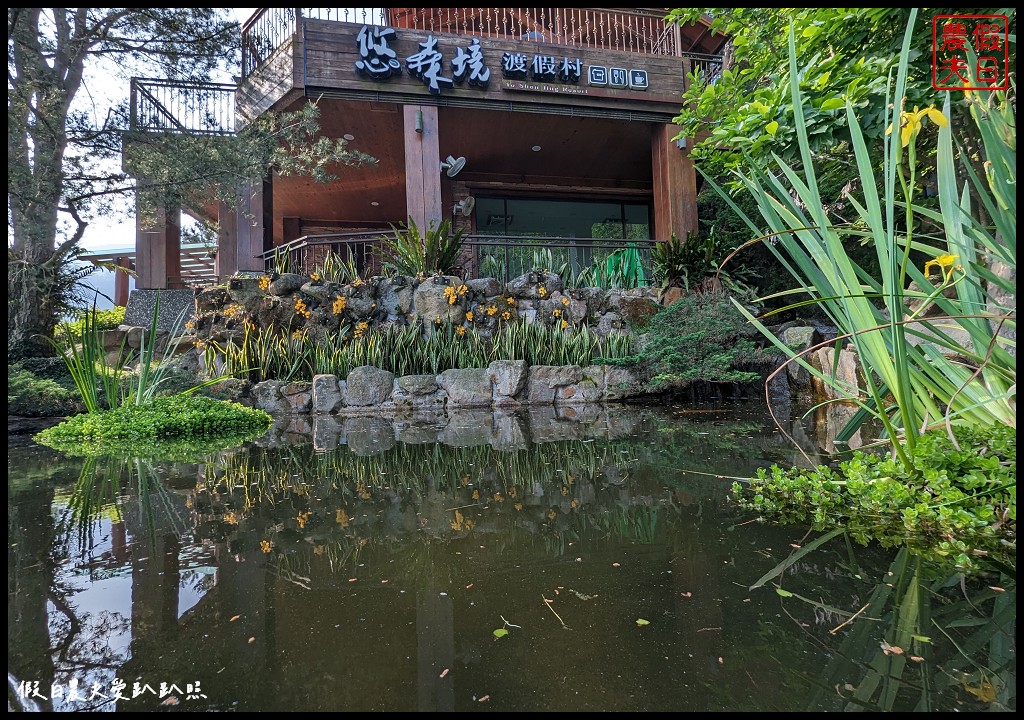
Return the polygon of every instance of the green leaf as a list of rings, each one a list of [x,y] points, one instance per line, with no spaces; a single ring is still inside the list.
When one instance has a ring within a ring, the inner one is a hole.
[[[768,134],[774,137],[779,127],[779,123],[776,121],[772,121],[766,125],[765,129]]]
[[[781,588],[776,588],[777,594],[782,597],[793,597],[793,593],[792,593]]]
[[[829,111],[845,107],[845,101],[840,98],[829,98],[822,103],[819,110],[825,111]]]
[[[505,628],[498,628],[493,631],[494,638],[500,638],[505,636],[509,634],[509,631]]]
[[[640,618],[636,620],[636,624],[641,627],[651,624],[648,620],[641,618]]]

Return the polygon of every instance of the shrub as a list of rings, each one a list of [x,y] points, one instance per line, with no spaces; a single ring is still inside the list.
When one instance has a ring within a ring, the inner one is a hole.
[[[1015,566],[1015,526],[1016,436],[1013,428],[999,425],[979,428],[954,427],[955,444],[942,429],[922,435],[914,447],[909,466],[890,456],[878,456],[859,451],[835,469],[823,465],[812,469],[770,467],[759,471],[747,484],[735,483],[731,489],[740,506],[771,520],[812,525],[817,530],[845,527],[853,538],[865,545],[874,539],[886,547],[904,545],[935,560],[954,561],[959,569],[972,569],[983,556],[1011,561]]]
[[[118,306],[110,309],[100,310],[81,310],[76,313],[76,319],[72,321],[59,322],[54,333],[57,337],[66,341],[80,342],[87,323],[96,331],[116,330],[124,321],[126,307]]]
[[[15,370],[8,375],[8,415],[31,417],[58,417],[80,412],[84,409],[76,393],[65,388],[52,380],[39,378],[28,370]]]
[[[605,359],[613,364],[639,366],[651,377],[650,384],[652,390],[665,390],[695,382],[750,382],[760,379],[759,374],[737,369],[743,364],[753,362],[757,356],[752,330],[724,293],[708,293],[688,296],[659,311],[649,322],[638,353],[618,360]]]
[[[432,221],[425,233],[421,232],[411,216],[405,228],[392,227],[394,234],[381,237],[380,256],[385,274],[419,276],[435,273],[448,274],[456,269],[464,241],[464,231],[460,228],[453,233],[450,219],[446,218],[436,225]]]

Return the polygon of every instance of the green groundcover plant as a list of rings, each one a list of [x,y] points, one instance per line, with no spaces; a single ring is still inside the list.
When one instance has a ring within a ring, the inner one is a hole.
[[[971,571],[983,566],[1015,567],[1016,481],[1016,434],[1009,426],[996,425],[985,428],[957,427],[952,439],[942,429],[921,435],[913,450],[911,470],[896,458],[858,452],[835,468],[821,466],[811,469],[773,467],[761,470],[747,483],[733,483],[732,491],[740,506],[772,520],[811,525],[817,530],[845,529],[853,539],[865,545],[875,539],[884,547],[905,545],[926,558],[945,564],[952,562],[960,571]]]
[[[272,420],[269,414],[231,402],[195,395],[177,395],[171,397],[157,398],[139,405],[123,405],[114,409],[80,414],[41,432],[33,438],[38,442],[53,447],[56,443],[86,440],[145,440],[149,441],[168,438],[214,436],[267,429]]]

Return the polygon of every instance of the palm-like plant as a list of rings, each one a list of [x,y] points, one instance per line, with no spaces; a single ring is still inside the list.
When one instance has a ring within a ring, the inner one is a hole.
[[[436,225],[432,220],[425,233],[420,230],[414,219],[410,217],[405,227],[399,228],[392,226],[393,235],[381,237],[381,265],[386,274],[414,276],[438,273],[449,274],[457,269],[459,257],[464,243],[464,230],[458,229],[453,232],[451,221],[446,218]]]

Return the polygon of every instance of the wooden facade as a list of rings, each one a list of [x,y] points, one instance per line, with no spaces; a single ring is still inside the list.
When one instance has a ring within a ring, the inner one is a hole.
[[[696,229],[696,174],[688,152],[693,142],[676,143],[672,119],[678,113],[689,74],[696,66],[712,74],[725,38],[712,34],[706,24],[682,28],[664,24],[662,10],[627,9],[391,8],[367,15],[366,9],[271,9],[260,10],[243,29],[243,76],[236,91],[236,116],[242,124],[269,110],[296,110],[309,100],[320,105],[322,132],[376,158],[373,166],[335,169],[339,179],[324,185],[299,177],[274,177],[239,200],[239,208],[219,208],[221,232],[217,274],[263,269],[264,255],[274,248],[313,233],[386,230],[412,218],[421,228],[448,217],[470,233],[481,231],[476,217],[455,211],[459,201],[471,197],[617,202],[650,207],[649,238],[661,241]],[[466,159],[462,171],[450,174],[442,164],[446,158]]]

